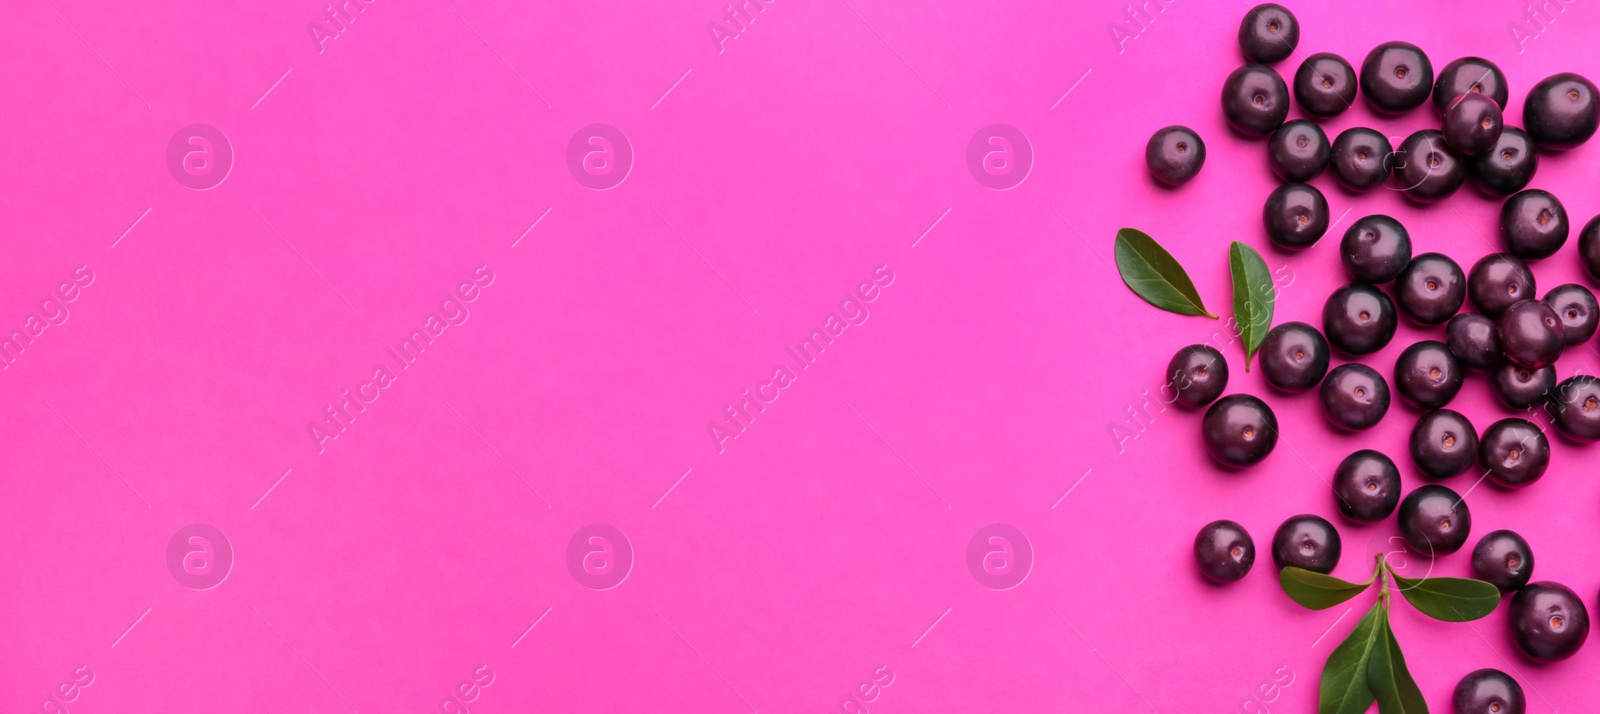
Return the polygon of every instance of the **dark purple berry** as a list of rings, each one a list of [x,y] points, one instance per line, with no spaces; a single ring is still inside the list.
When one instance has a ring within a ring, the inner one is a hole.
[[[1533,660],[1547,663],[1566,659],[1576,653],[1584,644],[1590,627],[1588,612],[1581,599],[1569,588],[1558,583],[1543,581],[1526,585],[1512,598],[1509,614],[1510,629],[1520,650]]]
[[[1153,134],[1146,146],[1145,159],[1151,175],[1157,181],[1167,186],[1179,186],[1193,178],[1203,167],[1206,156],[1205,146],[1198,134],[1188,127],[1175,125],[1162,128]]]
[[[1319,395],[1325,415],[1331,424],[1345,430],[1356,431],[1370,428],[1380,421],[1389,407],[1390,395],[1388,386],[1379,373],[1366,365],[1351,363],[1335,367],[1323,381]]]
[[[1545,296],[1543,300],[1557,315],[1562,324],[1563,335],[1567,346],[1574,346],[1586,341],[1595,334],[1597,325],[1600,325],[1600,308],[1593,293],[1583,286],[1575,284],[1564,284],[1550,290]]]
[[[1239,28],[1238,37],[1241,50],[1248,61],[1265,64],[1274,64],[1288,57],[1297,46],[1299,37],[1298,23],[1292,12],[1280,5],[1272,3],[1265,3],[1256,6],[1246,13]]]
[[[1593,136],[1600,125],[1600,107],[1597,103],[1595,85],[1582,76],[1572,73],[1560,73],[1542,80],[1531,89],[1523,108],[1523,123],[1526,130],[1540,148],[1558,151],[1572,148],[1583,143]]]
[[[1263,222],[1269,239],[1279,247],[1297,250],[1315,244],[1326,232],[1329,222],[1329,209],[1325,198],[1319,190],[1310,184],[1300,183],[1282,184],[1271,192],[1263,208]]]
[[[1398,325],[1394,306],[1389,297],[1371,285],[1356,283],[1338,288],[1326,301],[1323,313],[1323,332],[1332,346],[1346,354],[1363,355],[1382,349],[1392,338]]]
[[[1535,368],[1551,365],[1559,358],[1565,346],[1565,337],[1560,319],[1550,307],[1541,301],[1529,299],[1518,302],[1508,307],[1498,319],[1496,325],[1496,335],[1505,356],[1509,361],[1521,366]]]
[[[1449,147],[1439,130],[1425,129],[1413,133],[1402,142],[1394,157],[1394,174],[1399,190],[1408,198],[1418,203],[1429,204],[1442,200],[1452,194],[1464,183],[1467,174],[1465,158]]]
[[[1356,97],[1358,85],[1354,68],[1343,58],[1336,54],[1324,52],[1311,55],[1304,60],[1295,74],[1293,85],[1295,101],[1309,114],[1320,117],[1333,117],[1348,109]]]
[[[1383,133],[1364,127],[1355,127],[1342,131],[1333,142],[1330,163],[1336,179],[1342,186],[1351,191],[1364,192],[1382,185],[1391,175],[1393,146]]]
[[[1444,343],[1432,340],[1425,340],[1406,347],[1397,360],[1394,374],[1395,390],[1406,403],[1423,410],[1437,409],[1448,404],[1461,389],[1466,371]]]
[[[1567,240],[1569,233],[1568,217],[1563,205],[1552,193],[1538,189],[1527,189],[1514,194],[1503,203],[1499,219],[1500,234],[1510,253],[1526,260],[1540,259],[1554,254]]]
[[[1492,253],[1475,263],[1468,275],[1467,290],[1474,306],[1484,315],[1491,318],[1497,318],[1514,303],[1532,298],[1537,294],[1534,274],[1522,260],[1508,253]]]
[[[1426,555],[1447,555],[1455,552],[1463,546],[1470,534],[1471,520],[1470,512],[1464,501],[1455,491],[1437,484],[1428,484],[1415,489],[1402,500],[1398,510],[1399,530],[1407,545],[1417,552]]]
[[[1574,441],[1587,443],[1600,440],[1600,379],[1590,375],[1576,375],[1563,381],[1551,391],[1548,407],[1558,433]]]
[[[1246,136],[1259,137],[1268,135],[1282,124],[1289,110],[1288,88],[1283,79],[1272,68],[1259,64],[1248,64],[1233,71],[1226,80],[1221,95],[1222,108],[1229,124],[1233,129]]]
[[[1520,589],[1530,581],[1534,565],[1533,555],[1527,541],[1513,531],[1501,529],[1486,534],[1473,549],[1471,565],[1474,578],[1494,584],[1501,592],[1510,592]]]
[[[1494,63],[1479,57],[1463,57],[1450,62],[1439,71],[1432,93],[1432,100],[1437,111],[1442,115],[1451,101],[1462,95],[1472,93],[1490,97],[1503,111],[1508,98],[1508,87],[1505,76]]]
[[[1330,573],[1339,561],[1342,547],[1340,535],[1331,523],[1317,515],[1301,514],[1286,520],[1275,532],[1272,544],[1274,562],[1279,568],[1294,567],[1325,574]]]
[[[1351,454],[1341,461],[1334,474],[1332,483],[1339,509],[1344,516],[1359,523],[1375,523],[1388,517],[1395,509],[1400,499],[1401,478],[1397,466],[1385,455],[1372,449],[1362,449]]]
[[[1320,174],[1327,166],[1331,150],[1327,136],[1317,124],[1309,120],[1299,119],[1286,122],[1272,133],[1268,141],[1268,155],[1273,172],[1281,180],[1291,182],[1304,182]]]
[[[1537,481],[1544,473],[1550,460],[1550,447],[1548,439],[1538,426],[1526,419],[1511,417],[1494,422],[1484,432],[1479,442],[1478,453],[1478,464],[1495,483],[1508,488],[1519,488]]]
[[[1424,253],[1413,258],[1396,280],[1394,290],[1399,312],[1415,322],[1425,325],[1443,324],[1459,311],[1466,297],[1466,280],[1458,264],[1448,257],[1438,253]]]
[[[1347,272],[1355,282],[1379,284],[1393,281],[1409,263],[1413,254],[1409,233],[1399,221],[1387,215],[1375,214],[1366,216],[1353,223],[1343,236],[1340,246],[1340,257]]]
[[[1391,115],[1406,112],[1425,103],[1431,92],[1434,79],[1432,65],[1421,49],[1410,43],[1395,41],[1382,44],[1372,50],[1363,61],[1360,74],[1360,91],[1372,108],[1379,113]]]
[[[1316,386],[1327,372],[1330,356],[1328,344],[1320,332],[1310,325],[1302,322],[1288,322],[1273,327],[1262,341],[1259,352],[1263,375],[1273,387],[1290,392],[1301,392]]]
[[[1492,370],[1490,378],[1494,394],[1504,407],[1515,410],[1526,410],[1544,403],[1554,392],[1557,385],[1555,369],[1550,366],[1535,369],[1521,366],[1508,362],[1503,362]]]
[[[1202,574],[1212,581],[1218,583],[1230,583],[1242,579],[1252,568],[1255,557],[1255,550],[1252,538],[1240,524],[1230,520],[1217,520],[1206,525],[1197,534],[1194,544],[1194,557]]]
[[[1512,677],[1499,670],[1485,667],[1465,675],[1455,688],[1452,701],[1455,714],[1526,714],[1526,701],[1522,688]]]
[[[1450,319],[1446,327],[1447,343],[1451,352],[1469,369],[1485,370],[1494,367],[1503,360],[1495,333],[1495,324],[1493,320],[1479,313],[1461,313]]]
[[[1501,108],[1491,99],[1480,94],[1467,94],[1456,98],[1449,106],[1443,118],[1442,133],[1448,146],[1463,156],[1475,156],[1491,150],[1495,147],[1504,128]]]
[[[1439,409],[1421,414],[1412,431],[1409,440],[1409,447],[1412,458],[1419,471],[1430,478],[1441,479],[1452,477],[1464,472],[1474,464],[1478,456],[1478,436],[1473,426],[1464,415],[1449,409]]]
[[[1242,394],[1234,394],[1219,399],[1207,411],[1202,422],[1202,431],[1207,451],[1218,463],[1231,468],[1241,468],[1258,463],[1270,454],[1278,440],[1278,423],[1270,407],[1263,401],[1253,396]]]
[[[1519,128],[1506,126],[1502,132],[1493,150],[1467,158],[1470,177],[1479,190],[1489,195],[1508,196],[1526,188],[1537,171],[1538,154],[1531,138]]]
[[[1600,282],[1600,215],[1586,223],[1580,234],[1579,241],[1580,257],[1585,270],[1590,279]]]
[[[1183,407],[1196,407],[1207,405],[1219,397],[1225,389],[1229,374],[1227,363],[1221,352],[1207,345],[1195,344],[1180,349],[1169,362],[1166,374],[1169,388],[1175,393],[1174,400]]]

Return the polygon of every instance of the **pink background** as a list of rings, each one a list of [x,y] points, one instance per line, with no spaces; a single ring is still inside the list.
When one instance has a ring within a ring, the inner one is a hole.
[[[1418,251],[1443,250],[1466,267],[1492,248],[1498,203],[1466,190],[1437,208],[1412,208],[1386,189],[1355,197],[1318,178],[1340,223],[1317,247],[1292,255],[1268,249],[1258,211],[1272,184],[1263,146],[1228,133],[1216,104],[1245,2],[1170,1],[1128,25],[1123,3],[775,2],[720,45],[706,27],[725,15],[718,2],[548,4],[375,0],[319,52],[306,27],[324,16],[319,3],[100,3],[30,0],[8,5],[0,31],[1,127],[0,328],[14,330],[81,264],[96,278],[0,377],[3,456],[0,707],[35,712],[80,667],[95,677],[67,706],[72,711],[436,711],[473,672],[493,672],[470,711],[1313,711],[1321,663],[1371,600],[1314,614],[1292,605],[1276,586],[1267,549],[1275,525],[1298,512],[1337,516],[1324,480],[1345,453],[1372,445],[1397,458],[1409,489],[1419,484],[1404,447],[1415,413],[1397,402],[1379,428],[1354,437],[1325,426],[1314,395],[1272,395],[1231,346],[1232,391],[1262,394],[1278,410],[1284,440],[1265,463],[1237,475],[1212,467],[1199,447],[1198,414],[1153,405],[1128,425],[1178,346],[1208,339],[1221,323],[1160,313],[1130,295],[1108,264],[1115,229],[1135,225],[1161,240],[1189,269],[1212,311],[1228,313],[1227,242],[1246,240],[1287,277],[1276,319],[1318,322],[1324,297],[1343,280],[1336,239],[1357,216],[1389,212],[1409,226]],[[1359,61],[1379,41],[1408,39],[1442,65],[1465,53],[1494,59],[1510,78],[1512,123],[1531,84],[1558,70],[1600,75],[1592,53],[1600,7],[1576,1],[1520,47],[1508,30],[1525,5],[1504,2],[1294,4],[1303,34],[1283,73],[1317,50]],[[1456,679],[1479,666],[1510,670],[1529,688],[1530,711],[1579,711],[1600,697],[1600,647],[1547,667],[1516,655],[1501,611],[1470,625],[1436,623],[1398,606],[1393,625],[1432,707],[1443,712]],[[1525,492],[1470,491],[1475,536],[1501,526],[1522,532],[1538,554],[1535,578],[1562,581],[1597,606],[1594,451],[1557,441],[1549,475]],[[1194,531],[1213,518],[1235,518],[1254,534],[1262,559],[1245,581],[1223,589],[1202,583],[1189,558]],[[606,192],[580,186],[565,162],[573,132],[597,121],[621,129],[636,155],[626,181]],[[1013,590],[990,590],[967,570],[967,540],[991,522],[1020,528],[1034,549],[1031,573]],[[236,563],[220,586],[192,591],[167,569],[167,540],[190,523],[211,524],[230,539]],[[980,186],[966,166],[967,141],[994,122],[1019,128],[1035,151],[1026,181],[1006,192]],[[200,122],[222,130],[236,157],[225,182],[194,191],[169,174],[164,153],[176,130]],[[591,522],[619,528],[636,554],[627,579],[608,591],[587,588],[567,569],[567,540]],[[1155,189],[1141,163],[1145,138],[1170,122],[1192,125],[1208,143],[1207,168],[1181,191]],[[408,370],[386,354],[482,264],[495,280]],[[812,366],[801,370],[787,354],[883,264],[895,278]],[[1533,185],[1556,190],[1578,225],[1597,213],[1593,145],[1544,161]],[[321,454],[306,426],[381,365],[396,378]],[[796,377],[721,454],[706,427],[782,364]],[[1346,555],[1335,574],[1360,579],[1394,528],[1340,523]],[[1434,123],[1427,110],[1380,121],[1361,106],[1324,127],[1375,126],[1397,137]],[[1475,376],[1454,404],[1481,428],[1504,415]],[[1542,289],[1582,278],[1572,247],[1536,266]],[[1406,327],[1371,363],[1387,375],[1404,345],[1443,332]],[[840,704],[876,672],[894,679],[867,704]],[[1561,360],[1560,375],[1600,368],[1586,347]],[[1466,552],[1439,561],[1435,573],[1466,574]]]

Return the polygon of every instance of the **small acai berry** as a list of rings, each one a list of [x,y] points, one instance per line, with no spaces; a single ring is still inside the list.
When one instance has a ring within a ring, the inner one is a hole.
[[[1145,159],[1151,176],[1163,185],[1175,187],[1184,184],[1198,174],[1205,162],[1206,148],[1199,135],[1187,126],[1174,125],[1162,128],[1153,134],[1146,146]]]
[[[1267,143],[1269,159],[1273,172],[1280,180],[1290,182],[1302,182],[1307,181],[1322,173],[1328,163],[1331,151],[1329,140],[1319,125],[1309,120],[1297,119],[1285,123],[1272,133]]]
[[[1312,326],[1303,322],[1288,322],[1273,327],[1263,340],[1259,349],[1260,361],[1264,377],[1273,387],[1290,392],[1302,392],[1318,385],[1328,370],[1330,355],[1329,345],[1321,333]]]
[[[1342,549],[1341,538],[1334,526],[1324,518],[1308,513],[1289,518],[1275,532],[1272,544],[1274,562],[1280,568],[1295,567],[1324,574],[1330,573],[1338,563]]]
[[[1334,139],[1330,160],[1332,171],[1339,184],[1350,191],[1365,192],[1381,185],[1391,176],[1393,146],[1385,135],[1373,129],[1362,127],[1354,127],[1343,131]]]
[[[1513,531],[1501,529],[1486,534],[1473,549],[1471,565],[1474,578],[1494,584],[1501,592],[1510,592],[1520,589],[1528,583],[1533,572],[1534,560],[1531,549],[1525,539]]]
[[[1526,188],[1537,171],[1538,155],[1533,142],[1527,133],[1516,127],[1504,127],[1494,149],[1467,159],[1470,177],[1481,192],[1489,195],[1508,196]]]
[[[1375,523],[1388,517],[1395,509],[1400,500],[1401,476],[1394,462],[1381,452],[1369,449],[1362,449],[1351,454],[1341,461],[1334,474],[1332,483],[1339,509],[1344,516],[1357,523]]]
[[[1195,344],[1180,349],[1169,362],[1166,374],[1168,387],[1175,393],[1174,399],[1179,405],[1192,408],[1209,404],[1221,395],[1227,384],[1229,373],[1227,363],[1221,352],[1207,345]]]
[[[1600,325],[1600,308],[1593,293],[1581,285],[1569,283],[1555,287],[1546,294],[1543,300],[1556,314],[1561,323],[1566,345],[1570,347],[1583,343],[1593,336]]]
[[[1500,233],[1509,252],[1525,260],[1541,259],[1554,254],[1567,240],[1569,233],[1568,217],[1563,205],[1552,193],[1538,189],[1527,189],[1514,194],[1503,203],[1499,220]]]
[[[1295,74],[1293,84],[1295,101],[1309,114],[1324,118],[1336,116],[1350,107],[1356,97],[1358,85],[1354,68],[1342,57],[1334,53],[1323,52],[1311,55],[1302,62]]]
[[[1439,409],[1421,414],[1410,435],[1409,448],[1413,460],[1419,471],[1430,478],[1441,479],[1456,476],[1471,467],[1477,461],[1479,441],[1474,427],[1464,415],[1450,409]]]
[[[1394,390],[1407,404],[1423,410],[1438,409],[1448,404],[1461,389],[1465,378],[1465,370],[1445,343],[1432,340],[1425,340],[1407,347],[1397,359],[1394,375]]]
[[[1491,480],[1505,488],[1521,488],[1541,478],[1549,464],[1550,448],[1548,438],[1534,423],[1522,418],[1510,417],[1494,422],[1484,432],[1479,442],[1478,464]]]
[[[1230,583],[1242,579],[1252,568],[1255,557],[1255,550],[1252,538],[1240,524],[1230,520],[1217,520],[1206,525],[1197,534],[1194,544],[1194,556],[1201,573],[1215,583]]]
[[[1414,109],[1427,101],[1432,89],[1434,78],[1432,65],[1423,51],[1415,45],[1406,42],[1395,41],[1384,43],[1373,49],[1364,59],[1360,74],[1360,91],[1372,108],[1380,114],[1394,115]]]
[[[1600,282],[1600,215],[1586,223],[1580,234],[1579,241],[1579,250],[1582,263],[1586,272],[1590,279]]]
[[[1260,462],[1271,453],[1278,440],[1278,423],[1272,410],[1265,402],[1254,396],[1243,394],[1234,394],[1219,399],[1207,410],[1202,423],[1202,432],[1207,451],[1218,463],[1230,468],[1243,468]]]
[[[1492,369],[1490,379],[1493,393],[1501,404],[1509,409],[1518,410],[1526,410],[1542,404],[1553,394],[1557,384],[1555,369],[1551,366],[1534,369],[1520,366],[1507,361]]]
[[[1600,380],[1591,375],[1576,375],[1561,382],[1549,393],[1548,408],[1558,433],[1574,441],[1585,443],[1600,441]]]
[[[1466,279],[1460,267],[1455,261],[1440,253],[1424,253],[1413,258],[1396,280],[1394,291],[1400,313],[1422,325],[1443,324],[1459,311],[1466,297]]]
[[[1514,639],[1522,652],[1535,661],[1548,663],[1566,659],[1576,653],[1585,643],[1590,627],[1588,612],[1581,599],[1569,588],[1556,582],[1542,581],[1529,584],[1518,590],[1510,603],[1509,621]]]
[[[1534,275],[1525,262],[1509,253],[1491,253],[1474,264],[1468,275],[1467,290],[1473,305],[1484,315],[1491,318],[1497,318],[1514,303],[1532,298],[1536,294],[1536,283]]]
[[[1350,363],[1333,368],[1323,382],[1319,394],[1326,418],[1333,425],[1343,430],[1356,431],[1367,429],[1380,422],[1389,407],[1390,395],[1388,385],[1377,371],[1365,365]]]
[[[1440,130],[1424,129],[1413,133],[1403,140],[1394,157],[1394,176],[1399,190],[1408,198],[1419,204],[1432,204],[1452,194],[1464,183],[1467,171],[1465,158],[1449,147]]]
[[[1270,67],[1259,64],[1248,64],[1233,71],[1225,81],[1221,96],[1223,112],[1230,126],[1241,134],[1253,137],[1267,136],[1282,124],[1289,110],[1289,98],[1287,85],[1278,73]]]
[[[1286,183],[1271,191],[1263,209],[1263,222],[1269,239],[1279,247],[1296,250],[1315,244],[1326,232],[1329,222],[1329,210],[1327,202],[1320,190],[1307,183]]]
[[[1573,73],[1560,73],[1542,80],[1531,89],[1523,108],[1523,126],[1540,148],[1558,151],[1572,148],[1583,143],[1593,136],[1600,125],[1600,106],[1596,100],[1597,87],[1584,77]]]
[[[1383,214],[1367,215],[1353,223],[1343,236],[1340,246],[1340,258],[1348,274],[1357,282],[1379,284],[1393,281],[1409,263],[1412,256],[1412,248],[1409,233],[1398,220]]]
[[[1470,56],[1457,59],[1444,66],[1438,73],[1432,93],[1432,100],[1437,111],[1442,115],[1452,100],[1464,94],[1479,94],[1489,97],[1503,110],[1508,98],[1508,86],[1504,74],[1494,63],[1480,57]]]
[[[1246,13],[1240,25],[1238,39],[1242,53],[1251,63],[1274,64],[1288,57],[1297,46],[1299,37],[1298,23],[1292,12],[1279,4],[1265,3],[1256,6]]]
[[[1459,550],[1470,536],[1471,518],[1470,511],[1462,498],[1454,491],[1441,485],[1428,484],[1415,489],[1402,500],[1398,510],[1399,529],[1406,544],[1416,552],[1431,556],[1451,554]]]
[[[1441,131],[1447,144],[1461,156],[1475,156],[1489,151],[1495,147],[1504,128],[1501,108],[1491,99],[1481,94],[1464,94],[1452,101],[1444,114]]]
[[[1511,362],[1524,367],[1537,368],[1551,365],[1559,358],[1566,344],[1561,321],[1554,311],[1543,302],[1531,299],[1513,303],[1496,321],[1496,335],[1504,355]]]
[[[1497,669],[1486,668],[1474,671],[1463,677],[1454,690],[1452,701],[1455,714],[1526,714],[1526,700],[1521,686],[1509,675]]]
[[[1361,283],[1353,283],[1335,290],[1325,303],[1323,313],[1323,333],[1333,347],[1347,354],[1360,356],[1374,352],[1385,346],[1393,338],[1398,322],[1394,305],[1388,296],[1373,286]]]
[[[1495,335],[1495,324],[1493,320],[1479,313],[1461,313],[1450,319],[1446,327],[1447,344],[1451,352],[1469,369],[1486,370],[1494,367],[1501,362],[1501,351]]]

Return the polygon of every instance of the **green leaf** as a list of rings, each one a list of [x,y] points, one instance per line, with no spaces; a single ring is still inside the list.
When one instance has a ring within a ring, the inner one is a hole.
[[[1136,229],[1124,228],[1118,231],[1115,241],[1115,260],[1122,279],[1133,292],[1155,307],[1178,314],[1210,317],[1216,319],[1215,315],[1206,310],[1189,276],[1175,258],[1148,235]]]
[[[1306,608],[1314,610],[1323,610],[1347,601],[1370,587],[1376,578],[1369,578],[1365,583],[1354,583],[1312,571],[1290,566],[1282,569],[1279,576],[1280,584],[1285,593],[1297,603]]]
[[[1500,602],[1500,592],[1493,584],[1479,580],[1459,578],[1425,578],[1417,580],[1406,579],[1394,573],[1391,567],[1390,572],[1394,579],[1398,589],[1412,606],[1430,617],[1449,622],[1464,622],[1479,619],[1494,611]]]
[[[1389,625],[1387,606],[1380,613],[1377,629],[1378,640],[1374,645],[1368,669],[1368,685],[1378,700],[1380,714],[1427,714],[1429,710],[1420,689],[1407,668],[1403,655]]]
[[[1378,641],[1378,627],[1382,605],[1381,599],[1363,617],[1351,634],[1330,654],[1322,673],[1319,695],[1319,714],[1364,714],[1376,698],[1368,682],[1368,672],[1373,651]]]
[[[1274,310],[1275,290],[1271,274],[1260,254],[1248,245],[1234,240],[1230,248],[1230,267],[1232,278],[1234,319],[1246,351],[1245,368],[1248,372],[1251,359],[1259,348],[1270,328]]]

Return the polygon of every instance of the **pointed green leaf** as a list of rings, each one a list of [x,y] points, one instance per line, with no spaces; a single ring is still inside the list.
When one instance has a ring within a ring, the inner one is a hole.
[[[1235,322],[1246,351],[1245,367],[1248,372],[1251,359],[1259,348],[1270,328],[1274,310],[1275,290],[1273,279],[1267,265],[1258,252],[1246,244],[1234,240],[1230,248],[1230,268],[1233,286],[1233,305]]]
[[[1368,671],[1373,649],[1378,640],[1377,627],[1381,609],[1381,601],[1366,613],[1353,631],[1329,656],[1321,676],[1318,714],[1363,714],[1376,699],[1368,683]]]
[[[1380,714],[1427,714],[1429,710],[1420,689],[1407,668],[1404,657],[1389,625],[1387,607],[1380,615],[1377,629],[1379,640],[1374,647],[1368,670],[1368,684],[1378,701]]]
[[[1280,584],[1285,593],[1298,604],[1311,610],[1323,610],[1345,602],[1369,588],[1375,579],[1369,578],[1365,583],[1354,583],[1312,571],[1290,566],[1282,569],[1279,576]]]
[[[1390,569],[1398,589],[1413,607],[1430,617],[1449,622],[1463,622],[1479,619],[1494,611],[1500,602],[1500,592],[1493,584],[1479,580],[1459,578],[1427,578],[1412,580],[1401,577]]]
[[[1148,235],[1136,229],[1124,228],[1118,231],[1115,241],[1115,260],[1122,279],[1133,292],[1155,307],[1182,315],[1204,316],[1216,319],[1215,315],[1206,310],[1189,276],[1173,256]]]

